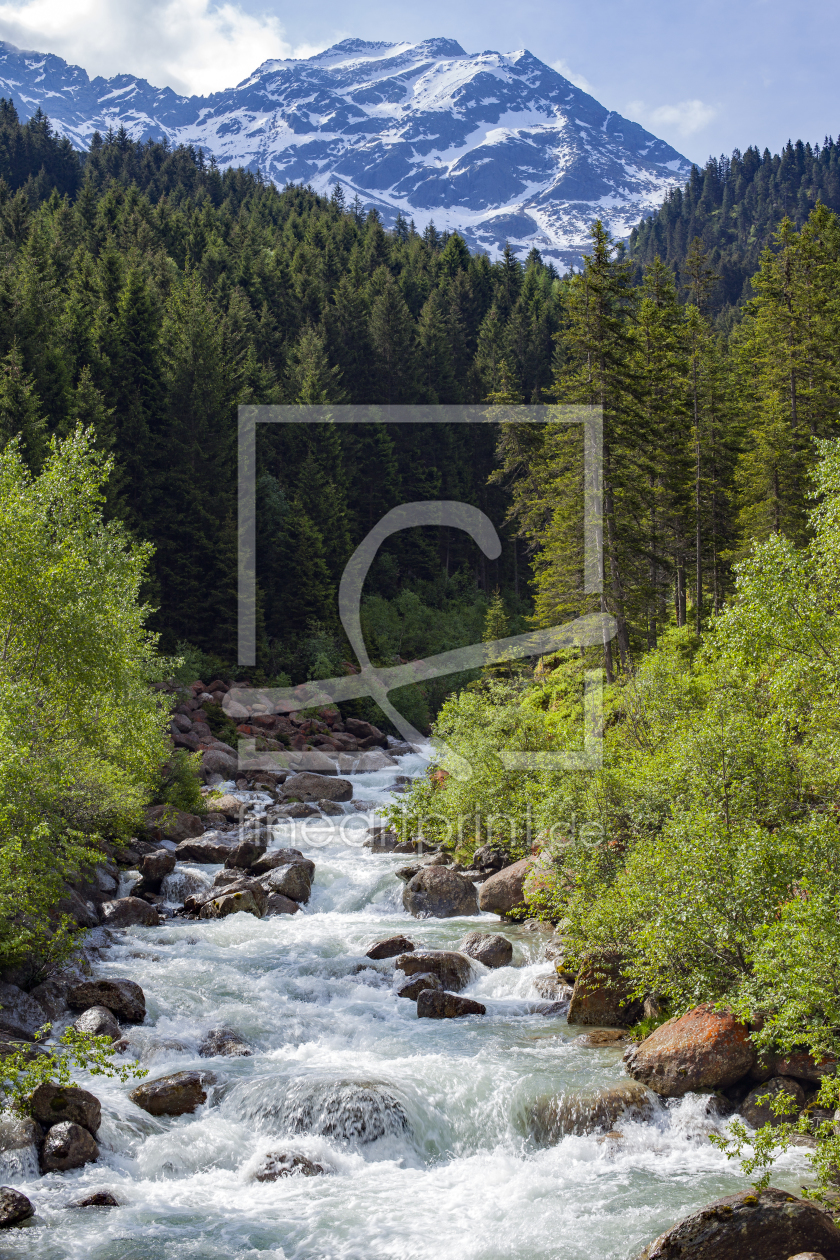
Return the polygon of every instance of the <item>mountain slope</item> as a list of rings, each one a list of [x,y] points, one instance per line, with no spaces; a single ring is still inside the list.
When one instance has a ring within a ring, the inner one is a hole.
[[[12,97],[23,119],[42,108],[77,148],[86,148],[94,132],[123,126],[133,139],[153,138],[197,145],[224,165],[243,165],[280,183],[303,182],[322,192],[338,180],[392,224],[398,213],[462,232],[471,245],[496,254],[508,238],[522,252],[534,246],[563,264],[578,260],[591,219],[600,215],[615,235],[623,236],[687,177],[691,164],[667,144],[603,106],[528,52],[466,54],[455,41],[436,39],[416,44],[392,44],[347,40],[305,61],[269,61],[236,87],[207,97],[184,97],[127,75],[90,80],[84,71],[54,56],[23,52],[0,42],[0,90]]]

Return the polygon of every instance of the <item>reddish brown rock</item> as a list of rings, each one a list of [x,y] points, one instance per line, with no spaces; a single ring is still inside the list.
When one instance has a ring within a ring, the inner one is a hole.
[[[724,1198],[691,1215],[661,1235],[642,1252],[637,1260],[788,1260],[798,1252],[815,1251],[826,1260],[840,1260],[840,1230],[819,1207],[771,1187],[759,1192],[752,1190]]]
[[[574,985],[568,1015],[568,1023],[580,1025],[629,1027],[638,1022],[644,1013],[642,1003],[630,997],[630,986],[622,974],[622,958],[616,954],[605,954],[585,959]]]
[[[818,1064],[808,1052],[800,1052],[775,1060],[774,1071],[777,1076],[786,1076],[817,1083],[821,1081],[823,1076],[834,1074],[837,1064],[833,1057],[824,1058]]]
[[[390,938],[380,940],[374,943],[366,952],[366,957],[375,960],[387,959],[405,953],[413,952],[415,948],[414,943],[404,936],[395,936]]]
[[[489,878],[482,884],[479,895],[479,906],[481,910],[503,916],[510,913],[523,904],[524,897],[523,888],[524,882],[533,861],[530,857],[504,868]]]
[[[624,1055],[625,1067],[630,1075],[664,1097],[679,1097],[693,1090],[724,1088],[735,1083],[750,1071],[756,1059],[756,1052],[750,1041],[747,1027],[728,1012],[719,1012],[708,1004],[695,1008],[682,1017],[669,1020],[638,1045],[629,1048]]]
[[[205,1102],[207,1096],[204,1086],[213,1080],[212,1074],[204,1072],[182,1071],[151,1081],[144,1082],[128,1094],[134,1103],[150,1114],[156,1116],[168,1115],[175,1116],[194,1112],[198,1106]]]

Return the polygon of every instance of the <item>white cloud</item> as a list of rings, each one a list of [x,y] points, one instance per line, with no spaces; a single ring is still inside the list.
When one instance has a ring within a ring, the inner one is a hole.
[[[275,16],[247,14],[235,3],[212,4],[209,0],[26,0],[16,3],[0,3],[0,38],[24,49],[53,53],[83,67],[91,76],[128,73],[148,79],[155,86],[168,86],[181,93],[205,94],[237,84],[268,58],[306,57],[321,49],[307,46],[294,48],[284,39],[284,31]]]
[[[558,59],[551,63],[551,67],[576,86],[594,97],[596,90],[590,82],[583,75],[573,71],[563,59]]]
[[[703,129],[717,116],[718,110],[698,99],[684,101],[673,105],[666,105],[650,108],[642,101],[633,101],[628,104],[626,111],[627,116],[637,120],[655,132],[659,129],[675,132],[681,136],[688,137]]]

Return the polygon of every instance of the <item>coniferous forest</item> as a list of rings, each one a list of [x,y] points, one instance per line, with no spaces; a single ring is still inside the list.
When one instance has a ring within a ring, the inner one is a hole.
[[[807,1135],[821,1196],[836,1185],[840,1145],[833,1118],[840,1101],[840,882],[838,857],[840,631],[840,146],[832,141],[711,161],[622,244],[595,221],[580,268],[562,275],[534,249],[523,261],[508,246],[496,261],[470,251],[461,237],[399,218],[392,230],[337,184],[329,198],[239,169],[220,170],[198,150],[101,134],[79,156],[39,112],[24,125],[8,101],[0,103],[0,786],[0,958],[12,983],[33,990],[72,953],[80,926],[160,926],[160,914],[207,920],[246,913],[294,915],[310,896],[314,865],[293,848],[290,870],[244,833],[245,793],[258,828],[374,810],[338,774],[386,769],[418,751],[396,741],[373,702],[289,715],[222,703],[237,676],[237,408],[242,404],[577,404],[603,411],[603,596],[584,590],[582,429],[560,424],[263,425],[257,439],[257,664],[243,681],[278,686],[356,671],[338,616],[336,591],[349,555],[392,506],[418,500],[458,499],[484,509],[504,539],[500,558],[489,563],[464,535],[436,527],[402,532],[381,548],[365,586],[361,623],[373,664],[395,664],[604,610],[616,620],[612,641],[514,664],[488,656],[485,668],[397,692],[395,702],[415,726],[438,737],[432,764],[389,784],[386,815],[406,854],[436,845],[429,883],[449,881],[466,900],[432,918],[491,911],[551,934],[546,995],[585,1004],[595,992],[613,1004],[576,1022],[618,1025],[631,1075],[668,1097],[658,1065],[638,1066],[670,1017],[701,1019],[744,1052],[733,1073],[694,1082],[722,1090],[721,1114],[757,1104],[712,1139],[765,1178],[779,1148]],[[323,774],[268,772],[221,796],[206,752],[235,770],[237,732],[287,750],[337,758]],[[56,1066],[17,1048],[4,1061],[8,1096],[25,1100]],[[602,683],[594,764],[578,758],[592,680]],[[428,915],[414,896],[428,872],[418,864],[397,870],[409,914]],[[400,996],[425,999],[480,1017],[486,1006],[426,987]],[[97,1035],[95,1060],[68,1027],[71,1059],[102,1064],[116,1052]],[[189,867],[176,909],[161,893],[178,855]],[[761,1111],[753,1093],[772,1073],[782,1111]],[[500,752],[574,753],[578,760],[505,762]],[[120,866],[137,866],[136,894],[119,896]],[[338,883],[362,870],[355,850]],[[193,866],[220,866],[214,884]]]

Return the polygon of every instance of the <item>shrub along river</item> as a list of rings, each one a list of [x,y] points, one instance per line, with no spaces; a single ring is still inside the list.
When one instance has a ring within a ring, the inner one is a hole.
[[[339,839],[332,819],[280,824],[271,844],[300,847],[317,865],[311,900],[300,914],[261,919],[242,913],[217,921],[167,920],[162,926],[117,932],[95,967],[97,975],[135,979],[147,994],[147,1020],[129,1032],[130,1048],[153,1077],[197,1067],[216,1075],[203,1107],[179,1118],[154,1118],[131,1103],[127,1086],[99,1078],[78,1080],[103,1100],[99,1161],[76,1172],[38,1177],[34,1160],[26,1151],[3,1156],[2,1180],[28,1193],[37,1209],[32,1222],[0,1236],[0,1257],[37,1256],[41,1260],[384,1260],[600,1260],[632,1257],[658,1232],[701,1204],[745,1188],[735,1168],[707,1139],[715,1124],[700,1095],[654,1105],[650,1119],[616,1121],[617,1135],[568,1136],[544,1146],[530,1132],[534,1102],[546,1096],[589,1091],[621,1081],[621,1047],[585,1048],[563,1015],[541,1016],[535,979],[553,969],[543,955],[547,931],[500,924],[493,916],[417,921],[404,912],[397,870],[406,856],[373,853],[360,845],[374,816],[346,806],[360,824],[353,845]],[[466,994],[485,1003],[487,1015],[451,1020],[418,1020],[415,1003],[394,993],[394,959],[371,963],[364,954],[375,939],[405,933],[420,947],[451,948],[474,929],[503,932],[514,944],[513,965],[491,971],[477,964]],[[233,1028],[253,1047],[251,1057],[200,1059],[197,1048],[209,1028]],[[326,1169],[326,1175],[256,1179],[269,1156],[301,1154]],[[351,775],[355,796],[384,805],[394,773]],[[71,1209],[66,1205],[96,1190],[110,1190],[120,1205],[114,1208]],[[789,1156],[773,1183],[797,1191],[803,1166],[801,1153]],[[426,763],[416,754],[401,758],[401,773],[420,774]],[[209,884],[217,867],[187,867]],[[168,880],[173,899],[183,883],[180,867]]]

